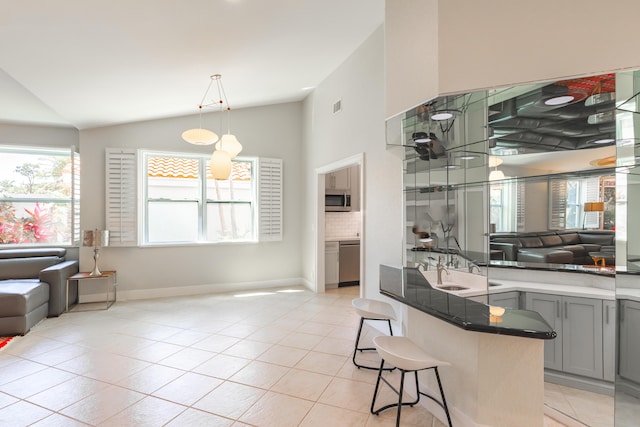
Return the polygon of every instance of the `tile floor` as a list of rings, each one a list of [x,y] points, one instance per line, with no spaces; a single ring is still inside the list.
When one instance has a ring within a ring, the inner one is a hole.
[[[550,407],[563,413],[583,424],[592,427],[614,427],[614,400],[613,396],[609,396],[546,382],[545,385],[545,404]]]
[[[0,353],[0,426],[278,426],[394,426],[396,411],[390,410],[378,416],[370,415],[369,408],[376,375],[375,371],[354,369],[350,357],[359,320],[351,307],[351,300],[360,292],[356,286],[316,295],[301,288],[264,291],[253,293],[208,295],[117,303],[107,311],[71,313],[41,322],[24,337],[18,337]],[[442,427],[423,407],[403,408],[403,425]],[[555,427],[563,425],[546,417],[544,426]],[[367,354],[364,359],[376,364],[376,354]],[[364,338],[370,340],[376,332],[369,327]],[[388,391],[381,399],[394,400]]]
[[[106,311],[69,313],[41,322],[24,337],[18,337],[0,353],[0,426],[197,426],[393,426],[396,412],[391,410],[378,416],[370,415],[369,410],[376,372],[353,368],[350,357],[359,320],[351,307],[351,300],[360,292],[356,286],[316,295],[301,288],[288,292],[284,289],[254,293],[210,295],[117,303]],[[422,407],[403,409],[403,425],[443,426]],[[367,339],[374,337],[373,329],[368,329]],[[366,357],[375,364],[375,353]],[[394,399],[388,391],[382,398]]]

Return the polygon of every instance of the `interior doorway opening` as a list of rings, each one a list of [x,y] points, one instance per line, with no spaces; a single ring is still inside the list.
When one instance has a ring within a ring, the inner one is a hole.
[[[359,286],[359,295],[363,294],[363,284],[365,279],[364,234],[364,157],[362,153],[324,166],[316,169],[317,193],[316,240],[316,261],[315,290],[319,293],[331,288]]]

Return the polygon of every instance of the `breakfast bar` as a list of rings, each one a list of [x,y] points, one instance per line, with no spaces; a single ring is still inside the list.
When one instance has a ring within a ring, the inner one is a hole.
[[[437,358],[451,363],[450,367],[443,371],[443,381],[455,425],[537,425],[542,426],[544,413],[544,368],[543,364],[544,340],[555,338],[556,334],[538,313],[529,310],[495,309],[487,305],[438,289],[427,280],[422,271],[415,268],[399,268],[380,266],[380,293],[404,304],[403,316],[403,334]],[[436,404],[426,406],[441,422],[446,416]],[[433,391],[437,385],[421,377],[421,386]]]

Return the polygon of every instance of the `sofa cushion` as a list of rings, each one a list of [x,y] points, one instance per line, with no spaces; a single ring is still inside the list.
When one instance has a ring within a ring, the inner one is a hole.
[[[31,279],[38,278],[41,270],[59,263],[64,259],[57,256],[37,256],[35,257],[13,258],[0,258],[0,280],[25,279]]]
[[[566,250],[572,252],[574,257],[574,263],[576,263],[575,259],[580,259],[586,256],[587,255],[587,251],[584,246],[580,245],[565,245],[561,247],[558,249]]]
[[[573,262],[573,256],[572,252],[555,248],[533,248],[531,249],[522,249],[518,252],[517,259],[518,261],[529,262],[537,262],[552,263],[567,264]]]
[[[570,233],[563,233],[559,235],[563,242],[568,245],[573,245],[582,243],[581,242],[580,237],[577,232],[574,232]]]
[[[544,247],[543,243],[540,237],[534,236],[530,236],[526,237],[521,237],[520,239],[520,243],[522,248],[540,248]]]
[[[23,316],[29,313],[35,309],[47,303],[49,299],[49,285],[36,279],[27,279],[23,280],[18,280],[0,281],[0,317],[6,317]]]
[[[541,235],[540,238],[542,240],[543,244],[545,247],[558,246],[565,244],[564,243],[560,236],[554,234],[552,235]]]
[[[578,233],[582,243],[588,243],[602,245],[612,245],[614,240],[614,234],[606,234],[584,233]]]

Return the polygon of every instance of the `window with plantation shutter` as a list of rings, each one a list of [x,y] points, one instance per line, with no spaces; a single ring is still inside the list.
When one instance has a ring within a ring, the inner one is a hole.
[[[106,174],[106,229],[110,231],[110,246],[136,246],[138,233],[137,220],[137,151],[130,149],[108,149],[106,151],[106,160],[105,164]]]
[[[550,179],[549,184],[550,190],[549,194],[550,199],[549,222],[549,229],[565,229],[566,225],[567,203],[567,180],[563,179]]]
[[[259,221],[259,241],[278,241],[283,239],[283,214],[282,210],[283,190],[283,164],[281,159],[259,158],[258,185]]]

